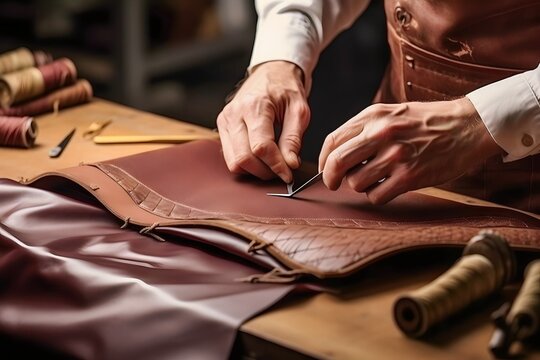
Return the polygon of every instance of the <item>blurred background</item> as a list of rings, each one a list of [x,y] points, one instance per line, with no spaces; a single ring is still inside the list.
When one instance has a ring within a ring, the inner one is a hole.
[[[214,129],[216,117],[223,107],[225,97],[242,77],[249,62],[257,18],[253,2],[248,0],[3,0],[0,3],[0,51],[7,51],[22,46],[50,52],[55,58],[65,56],[73,60],[81,77],[88,79],[94,88],[95,96],[136,108]],[[309,161],[316,161],[320,147],[326,135],[349,118],[370,104],[386,66],[388,55],[384,14],[381,1],[373,1],[367,11],[352,27],[341,34],[322,54],[314,76],[314,85],[309,99],[312,110],[311,126],[305,136],[302,157]]]

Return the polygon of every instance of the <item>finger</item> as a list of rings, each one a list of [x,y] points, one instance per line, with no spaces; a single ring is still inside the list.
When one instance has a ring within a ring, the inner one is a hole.
[[[376,151],[373,143],[370,144],[366,143],[362,136],[357,136],[341,145],[329,154],[324,166],[323,177],[324,184],[331,190],[336,190],[340,185],[346,173],[355,167],[362,164],[366,160],[372,158]]]
[[[218,129],[221,143],[223,156],[227,166],[230,172],[237,174],[246,174],[245,170],[235,164],[235,160],[234,151],[230,140],[230,136],[226,128],[220,127],[218,124]]]
[[[278,147],[274,138],[274,119],[269,119],[269,115],[268,113],[261,116],[251,117],[245,121],[249,142],[250,152],[261,162],[265,164],[271,171],[279,176],[284,182],[288,183],[292,182],[292,173]],[[271,115],[273,116],[273,111]]]
[[[340,127],[336,130],[329,134],[325,139],[319,155],[319,171],[324,170],[329,155],[339,147],[359,134],[363,131],[363,127],[358,127],[354,129],[346,123]]]
[[[301,162],[299,156],[301,148],[303,136],[308,126],[310,118],[310,110],[307,104],[303,101],[302,101],[288,107],[286,111],[282,129],[278,144],[280,150],[287,164],[290,168],[295,169],[299,167]]]
[[[360,165],[348,172],[345,177],[348,184],[355,192],[364,192],[371,188],[376,186],[386,178],[389,170],[387,165],[379,161],[375,158],[364,165]],[[376,162],[376,165],[371,163]]]
[[[346,174],[347,182],[351,188],[358,192],[363,192],[376,186],[391,173],[391,171],[399,165],[405,154],[405,152],[400,144],[395,144],[379,152],[374,158],[369,160],[365,165],[357,166],[351,170]]]
[[[230,139],[230,135],[228,131],[228,125],[226,116],[222,112],[218,115],[216,123],[221,144],[223,157],[230,172],[237,173],[246,173],[242,168],[235,166],[234,157],[234,151]]]
[[[270,179],[274,177],[274,173],[259,159],[252,153],[249,140],[247,128],[244,121],[229,121],[227,129],[228,134],[225,138],[225,148],[231,148],[230,155],[228,155],[230,163],[229,168],[232,173],[242,173],[246,172],[254,175],[264,180]]]
[[[388,177],[378,185],[371,188],[366,191],[366,194],[371,203],[378,205],[382,205],[387,203],[393,199],[411,189],[406,186],[406,182],[404,178],[403,173],[397,172]]]
[[[341,145],[359,135],[364,131],[364,124],[370,113],[371,106],[364,110],[346,122],[326,137],[319,156],[319,171],[323,170],[328,157],[331,153]]]

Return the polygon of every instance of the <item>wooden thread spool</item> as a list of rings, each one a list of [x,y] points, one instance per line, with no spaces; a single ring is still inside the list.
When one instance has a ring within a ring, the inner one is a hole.
[[[0,146],[20,147],[29,148],[34,145],[38,130],[37,125],[33,117],[12,117],[0,116]]]
[[[76,80],[77,74],[76,68],[72,61],[66,58],[62,58],[48,64],[38,67],[32,67],[9,73],[0,77],[0,104],[2,108],[7,109],[13,104],[37,97],[51,90],[59,88],[72,83]]]
[[[517,340],[522,340],[533,335],[539,330],[540,324],[540,259],[530,263],[527,267],[525,273],[525,278],[522,286],[507,316],[506,321],[509,326],[518,329],[515,336]]]
[[[55,110],[55,106],[60,109],[88,102],[93,97],[93,90],[91,85],[86,79],[80,79],[74,84],[58,89],[34,99],[18,104],[7,109],[0,109],[0,115],[9,116],[32,116],[41,114]]]
[[[51,55],[42,51],[31,51],[26,48],[22,47],[8,52],[6,52],[0,55],[0,74],[5,74],[26,68],[31,67],[39,66],[43,65],[52,61]]]
[[[34,67],[29,68],[4,75],[0,81],[0,105],[4,108],[9,108],[11,104],[17,101],[21,101],[35,97],[41,94],[45,91],[45,83],[42,75],[38,68]]]
[[[419,337],[425,334],[430,328],[462,310],[472,303],[485,297],[498,290],[514,276],[516,264],[513,253],[505,240],[491,231],[482,231],[470,240],[464,250],[462,258],[448,270],[429,284],[397,299],[394,305],[394,319],[398,327],[407,335],[413,337]]]

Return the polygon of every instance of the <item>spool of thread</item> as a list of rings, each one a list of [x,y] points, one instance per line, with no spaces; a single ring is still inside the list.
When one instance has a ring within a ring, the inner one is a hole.
[[[62,58],[38,67],[32,67],[9,73],[0,77],[0,106],[5,109],[15,104],[41,95],[55,89],[74,83],[77,77],[77,71],[75,66],[72,61],[66,58]]]
[[[7,109],[0,109],[0,115],[9,116],[34,116],[87,102],[93,97],[93,90],[91,85],[86,79],[82,79],[73,84],[53,91],[36,99],[31,100],[11,107]]]
[[[429,329],[462,310],[474,302],[486,297],[499,289],[514,276],[516,265],[514,255],[505,239],[493,232],[487,231],[482,231],[468,242],[463,252],[463,256],[452,267],[429,284],[408,294],[399,297],[394,304],[394,321],[402,332],[411,337],[419,337],[425,334]]]
[[[49,54],[42,51],[32,51],[26,48],[22,47],[11,51],[0,54],[0,75],[5,74],[26,68],[40,66],[51,62],[53,57]]]
[[[507,316],[506,321],[509,326],[517,329],[515,337],[518,340],[522,340],[535,334],[540,329],[540,259],[530,263],[526,268],[524,281],[520,290],[514,301],[512,306]]]
[[[38,132],[37,122],[35,122],[33,117],[14,117],[0,116],[0,146],[31,148],[33,146]]]

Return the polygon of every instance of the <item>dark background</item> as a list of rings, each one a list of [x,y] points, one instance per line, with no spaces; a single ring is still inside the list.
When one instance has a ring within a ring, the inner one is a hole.
[[[94,88],[95,96],[188,122],[211,128],[215,127],[215,120],[223,105],[223,99],[245,72],[249,62],[257,16],[251,0],[117,0],[113,1],[93,0],[2,0],[0,4],[0,51],[6,51],[21,46],[49,51],[55,58],[65,56],[73,60],[79,71],[79,77],[88,79]],[[309,100],[312,111],[311,125],[304,137],[303,160],[316,161],[320,147],[326,135],[370,103],[386,66],[388,54],[382,1],[373,1],[363,16],[349,29],[343,32],[322,54],[314,75],[313,87]]]

